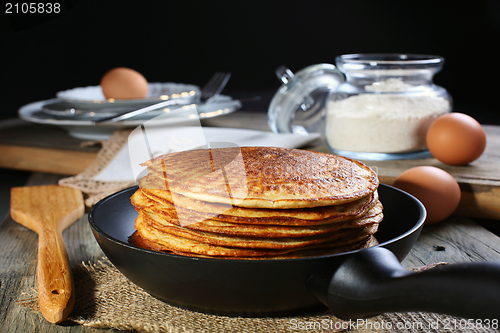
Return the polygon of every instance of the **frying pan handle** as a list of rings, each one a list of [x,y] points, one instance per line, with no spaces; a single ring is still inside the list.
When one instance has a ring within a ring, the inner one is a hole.
[[[499,319],[500,295],[500,262],[490,262],[444,265],[420,272],[412,273],[405,269],[391,251],[381,247],[373,247],[348,256],[330,278],[313,275],[307,282],[307,289],[327,306],[334,315],[343,320],[364,318],[388,312],[424,311],[441,313],[474,319]]]

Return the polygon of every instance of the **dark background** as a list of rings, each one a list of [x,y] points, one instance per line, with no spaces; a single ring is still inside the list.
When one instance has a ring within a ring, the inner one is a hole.
[[[446,88],[454,98],[454,110],[470,114],[482,123],[500,125],[500,114],[497,101],[500,96],[498,90],[500,71],[497,58],[500,38],[500,0],[447,1],[443,0],[396,1],[386,0],[351,0],[223,1],[211,0],[197,1],[145,0],[141,1],[59,0],[62,10],[60,14],[6,14],[6,1],[0,1],[0,120],[16,117],[18,108],[28,103],[53,98],[57,91],[98,84],[102,75],[111,68],[123,66],[138,70],[151,82],[178,82],[202,85],[217,70],[231,71],[233,75],[224,93],[234,97],[261,96],[261,101],[242,104],[244,109],[265,112],[273,95],[281,84],[273,73],[278,66],[284,64],[295,72],[315,63],[334,63],[336,56],[349,53],[413,53],[441,55],[446,59],[443,70],[435,76],[435,83]],[[21,186],[30,173],[21,171],[0,169],[0,219],[8,210],[8,194],[11,186]]]
[[[379,53],[383,52],[435,54],[445,57],[444,69],[435,76],[435,83],[448,89],[454,100],[454,110],[470,114],[483,123],[500,124],[500,116],[497,105],[499,69],[497,58],[500,33],[500,0],[452,1],[384,1],[378,0],[310,1],[134,1],[60,0],[62,11],[59,15],[39,14],[7,14],[2,6],[0,45],[1,100],[0,119],[15,117],[18,108],[27,103],[54,97],[57,91],[83,86],[96,85],[107,70],[121,65],[141,72],[151,82],[178,82],[202,85],[214,72],[220,70],[231,71],[233,75],[225,91],[235,97],[261,95],[261,101],[245,104],[246,109],[266,110],[270,99],[280,85],[273,71],[283,63],[295,72],[315,63],[333,63],[336,56],[347,53]]]

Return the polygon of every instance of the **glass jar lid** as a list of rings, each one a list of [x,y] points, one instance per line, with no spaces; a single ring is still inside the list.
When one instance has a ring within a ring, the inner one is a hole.
[[[325,106],[329,93],[345,80],[344,75],[331,64],[317,64],[306,67],[295,74],[285,66],[281,66],[276,70],[276,74],[283,83],[271,101],[268,111],[268,123],[273,132],[278,133],[292,133],[306,135],[309,133],[319,133],[324,134],[325,118]]]

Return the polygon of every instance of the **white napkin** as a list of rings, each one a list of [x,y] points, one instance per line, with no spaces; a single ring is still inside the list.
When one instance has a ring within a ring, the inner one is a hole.
[[[278,134],[270,132],[232,128],[189,126],[168,128],[136,128],[129,137],[128,144],[124,146],[106,167],[92,178],[98,181],[114,181],[137,180],[138,175],[143,171],[144,167],[140,167],[140,163],[144,162],[152,157],[171,152],[180,151],[206,145],[212,147],[233,146],[271,146],[285,148],[300,148],[310,144],[322,137],[318,132],[307,135],[287,134]]]

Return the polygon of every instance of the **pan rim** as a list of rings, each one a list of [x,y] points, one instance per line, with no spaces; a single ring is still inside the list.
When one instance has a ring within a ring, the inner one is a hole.
[[[97,210],[101,206],[107,201],[113,198],[138,187],[139,186],[135,185],[124,189],[107,196],[96,203],[92,206],[88,214],[88,219],[91,229],[96,232],[101,236],[116,244],[127,248],[133,250],[161,256],[171,257],[179,259],[194,261],[241,262],[279,262],[292,261],[294,262],[306,260],[322,259],[330,257],[339,257],[363,251],[364,249],[353,250],[334,254],[315,256],[300,258],[266,259],[233,259],[215,258],[193,257],[185,256],[141,248],[130,244],[116,238],[110,235],[97,226],[94,215]],[[382,243],[378,244],[372,247],[383,247],[396,242],[410,235],[420,229],[424,223],[427,215],[424,205],[414,196],[396,187],[384,184],[379,184],[379,186],[394,190],[408,197],[415,202],[418,208],[420,215],[419,219],[413,227],[401,234]]]

